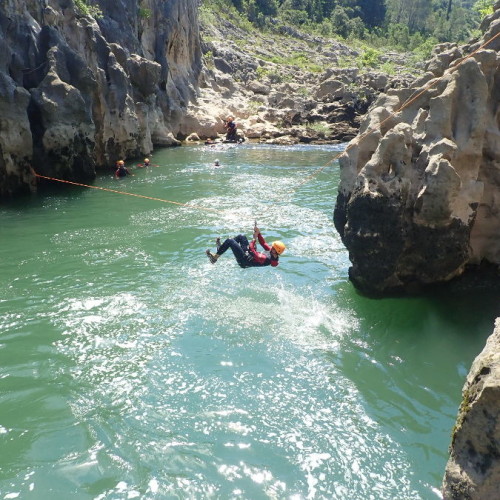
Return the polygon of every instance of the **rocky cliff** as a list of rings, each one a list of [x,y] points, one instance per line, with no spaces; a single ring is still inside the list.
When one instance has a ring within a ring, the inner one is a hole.
[[[443,500],[495,500],[500,498],[500,317],[496,322],[494,333],[490,336],[484,349],[474,361],[463,389],[463,399],[452,438],[452,443],[443,485]]]
[[[75,180],[94,178],[96,168],[108,168],[119,158],[150,153],[154,145],[166,146],[177,143],[175,136],[188,104],[195,94],[201,67],[201,54],[198,29],[198,0],[99,0],[98,5],[101,12],[93,17],[88,14],[87,2],[70,0],[3,0],[0,5],[0,197],[34,187],[34,170],[41,174]]]
[[[341,42],[308,35],[280,25],[266,34],[247,27],[241,28],[222,16],[203,25],[199,36],[199,0],[6,0],[0,3],[0,197],[36,188],[35,173],[71,180],[86,181],[94,177],[96,169],[112,167],[117,159],[149,154],[155,146],[179,145],[181,140],[215,138],[224,132],[223,121],[228,115],[235,115],[241,133],[247,138],[271,143],[290,144],[301,142],[344,142],[356,136],[362,114],[383,89],[406,86],[410,80],[406,58],[400,54],[383,54],[380,62],[392,65],[397,77],[357,67],[361,54]]]
[[[341,160],[341,179],[334,215],[335,226],[348,250],[352,266],[349,271],[351,280],[360,290],[373,295],[418,291],[432,284],[449,282],[462,275],[466,269],[487,265],[490,271],[488,278],[498,287],[500,260],[500,2],[496,2],[494,14],[483,21],[483,37],[465,46],[439,45],[426,68],[426,73],[407,89],[388,91],[379,97],[361,124],[360,133],[349,145]],[[500,495],[500,325],[497,319],[496,328],[483,352],[474,361],[463,391],[463,400],[453,435],[443,488],[443,498],[447,500],[497,500]]]
[[[189,108],[181,130],[181,137],[188,137],[194,130],[201,139],[208,137],[214,138],[224,131],[221,121],[229,115],[236,117],[237,123],[246,138],[273,144],[282,144],[334,142],[347,142],[356,136],[362,116],[381,91],[389,88],[404,87],[413,79],[411,72],[422,73],[421,64],[415,61],[411,64],[408,54],[389,53],[380,55],[379,66],[385,64],[393,68],[391,75],[361,64],[362,52],[336,40],[300,32],[278,23],[261,32],[238,23],[238,19],[228,17],[201,23],[202,49],[206,65],[201,78],[198,97]]]
[[[359,289],[371,295],[413,291],[434,283],[445,282],[462,274],[466,268],[486,262],[498,269],[500,265],[500,73],[500,2],[496,3],[494,14],[485,20],[482,27],[484,34],[481,39],[462,47],[448,44],[436,47],[433,58],[427,65],[425,75],[414,82],[410,89],[391,90],[379,97],[361,125],[360,133],[349,145],[341,160],[341,180],[334,215],[335,225],[349,251],[351,263],[350,278]]]

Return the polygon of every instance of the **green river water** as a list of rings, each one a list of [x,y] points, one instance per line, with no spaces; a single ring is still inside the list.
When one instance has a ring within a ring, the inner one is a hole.
[[[282,147],[246,145],[220,150],[201,146],[159,150],[153,157],[154,168],[133,170],[135,176],[115,181],[110,174],[99,176],[94,185],[187,204],[178,205],[81,187],[56,185],[35,196],[0,205],[0,499],[292,499],[393,500],[438,498],[451,434],[461,397],[461,389],[473,358],[480,352],[498,314],[498,299],[490,295],[450,296],[374,300],[359,295],[347,279],[348,255],[333,226],[332,215],[339,175],[334,163],[303,184],[309,175],[328,163],[339,148],[314,146]],[[229,251],[213,266],[203,252],[214,247],[215,236],[251,235],[255,218],[267,240],[282,239],[288,246],[277,268],[240,269]],[[221,161],[221,168],[212,166],[216,157]]]

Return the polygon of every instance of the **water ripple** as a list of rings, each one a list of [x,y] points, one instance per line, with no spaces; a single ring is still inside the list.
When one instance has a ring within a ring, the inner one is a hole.
[[[339,170],[333,164],[304,185],[303,180],[326,164],[341,147],[321,148],[302,145],[292,148],[247,145],[214,152],[200,147],[169,149],[154,155],[159,168],[137,170],[136,175],[119,184],[107,175],[97,180],[101,185],[186,204],[181,206],[94,191],[57,192],[6,213],[1,230],[9,244],[0,247],[0,415],[0,488],[4,498],[79,498],[86,499],[169,498],[372,499],[379,500],[434,498],[441,479],[449,436],[471,342],[481,342],[458,332],[449,315],[437,315],[431,303],[370,301],[357,295],[347,281],[348,256],[331,222]],[[288,245],[277,269],[240,269],[229,251],[213,266],[204,255],[217,236],[250,235],[255,219],[267,240],[281,239]],[[213,169],[214,154],[221,158],[222,168]],[[214,208],[213,213],[195,207]]]

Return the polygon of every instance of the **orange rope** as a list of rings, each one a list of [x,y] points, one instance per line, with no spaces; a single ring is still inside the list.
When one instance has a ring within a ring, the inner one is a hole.
[[[428,90],[445,78],[445,72],[443,75],[431,82],[413,97],[407,99],[399,108],[394,111],[390,112],[389,116],[381,122],[379,128],[381,128],[383,124],[390,119],[395,117],[397,113],[399,113],[415,101]],[[340,152],[329,161],[329,162],[299,183],[291,192],[295,191],[304,184],[308,182],[319,174],[328,166],[345,154],[353,145],[349,144],[344,151]],[[500,36],[500,32],[499,32],[488,40],[466,57],[457,60],[450,66],[449,70],[456,68],[492,42],[498,37]],[[360,135],[358,143],[372,133],[377,130],[372,129]]]
[[[132,193],[117,190],[96,186],[89,185],[66,180],[46,176],[35,173],[36,177],[68,184],[110,192],[118,194],[127,195],[150,200],[173,204],[190,208],[197,209],[219,213],[222,213],[222,211],[216,209],[204,207],[196,205],[191,205],[184,203],[158,198]]]

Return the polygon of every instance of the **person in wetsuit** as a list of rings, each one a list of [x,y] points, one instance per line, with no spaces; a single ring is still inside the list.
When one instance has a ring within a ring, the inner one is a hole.
[[[116,164],[117,167],[115,173],[115,178],[117,178],[124,177],[128,175],[132,175],[126,166],[123,160],[119,160]]]
[[[216,239],[217,251],[214,255],[208,248],[206,253],[211,263],[215,264],[221,255],[230,247],[237,262],[242,268],[253,267],[271,266],[276,267],[279,263],[279,257],[286,249],[285,245],[280,241],[274,241],[271,245],[267,244],[258,227],[254,226],[253,240],[249,243],[246,235],[240,234],[233,238],[228,238],[220,245],[220,238]],[[256,243],[257,239],[263,248],[263,252],[256,251]]]
[[[236,124],[234,121],[234,117],[230,116],[229,116],[226,121],[224,125],[226,129],[226,141],[231,142],[237,142],[238,138],[236,130],[237,130]]]

